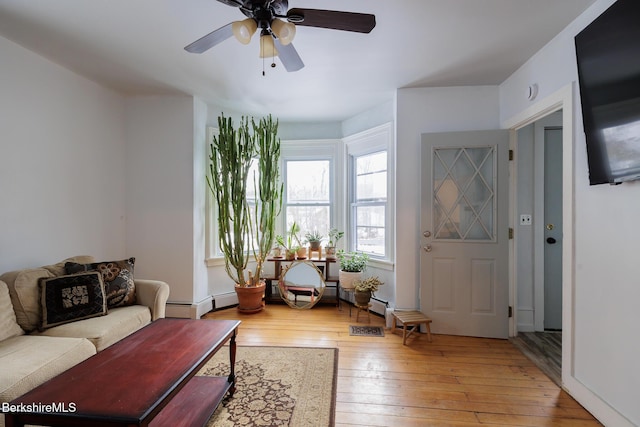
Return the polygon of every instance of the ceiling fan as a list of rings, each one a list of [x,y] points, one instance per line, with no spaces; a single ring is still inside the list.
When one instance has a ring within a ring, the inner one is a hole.
[[[234,35],[242,44],[248,44],[253,34],[260,28],[260,58],[278,56],[287,71],[292,72],[297,71],[304,67],[304,63],[291,43],[295,35],[296,26],[306,26],[364,33],[369,33],[376,25],[375,16],[371,14],[326,10],[297,8],[288,9],[288,0],[217,0],[222,3],[239,9],[247,18],[241,21],[235,21],[213,31],[185,47],[186,51],[193,53],[202,53]]]

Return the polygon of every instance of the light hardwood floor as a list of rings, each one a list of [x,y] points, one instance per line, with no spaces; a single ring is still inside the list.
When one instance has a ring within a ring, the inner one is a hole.
[[[349,317],[349,309],[344,302],[340,310],[334,306],[317,306],[310,310],[296,310],[284,305],[268,305],[262,313],[242,316],[233,308],[207,313],[204,318],[242,320],[237,341],[239,345],[267,346],[334,347],[339,348],[339,366],[335,426],[391,426],[395,427],[430,426],[596,426],[601,425],[573,399],[555,384],[507,340],[447,336],[434,334],[432,343],[422,334],[408,338],[406,347],[402,345],[402,336],[385,330],[385,337],[350,337],[348,324],[367,324],[361,314],[359,323],[355,322],[355,311]],[[386,325],[382,317],[371,315],[370,325]]]

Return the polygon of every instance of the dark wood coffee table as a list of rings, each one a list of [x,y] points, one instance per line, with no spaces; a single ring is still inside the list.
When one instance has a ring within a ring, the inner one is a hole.
[[[234,371],[236,347],[235,339],[240,321],[222,320],[160,319],[59,375],[11,402],[12,405],[39,404],[28,412],[23,410],[5,414],[6,427],[30,424],[53,426],[191,426],[204,425],[226,394],[232,395],[235,390],[235,375]],[[194,376],[226,342],[230,342],[230,374],[223,377]],[[43,406],[53,404],[55,411]]]

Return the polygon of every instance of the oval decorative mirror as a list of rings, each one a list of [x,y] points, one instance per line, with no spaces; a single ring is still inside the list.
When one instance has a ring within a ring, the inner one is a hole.
[[[294,261],[283,272],[278,283],[281,297],[290,307],[300,309],[310,309],[321,299],[325,289],[325,282],[322,273],[313,262],[307,261]]]

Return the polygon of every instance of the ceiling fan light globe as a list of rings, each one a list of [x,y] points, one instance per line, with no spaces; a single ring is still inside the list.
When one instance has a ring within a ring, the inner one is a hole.
[[[274,19],[271,25],[273,31],[280,41],[281,45],[286,45],[290,44],[293,40],[295,36],[296,32],[296,27],[293,23],[283,21],[279,19]]]
[[[257,23],[253,18],[248,18],[241,21],[236,21],[232,23],[232,31],[236,39],[240,42],[245,45],[249,43],[253,34],[257,31]]]
[[[268,58],[278,56],[278,53],[275,47],[273,36],[267,34],[265,35],[261,35],[260,40],[260,53],[259,58]]]

